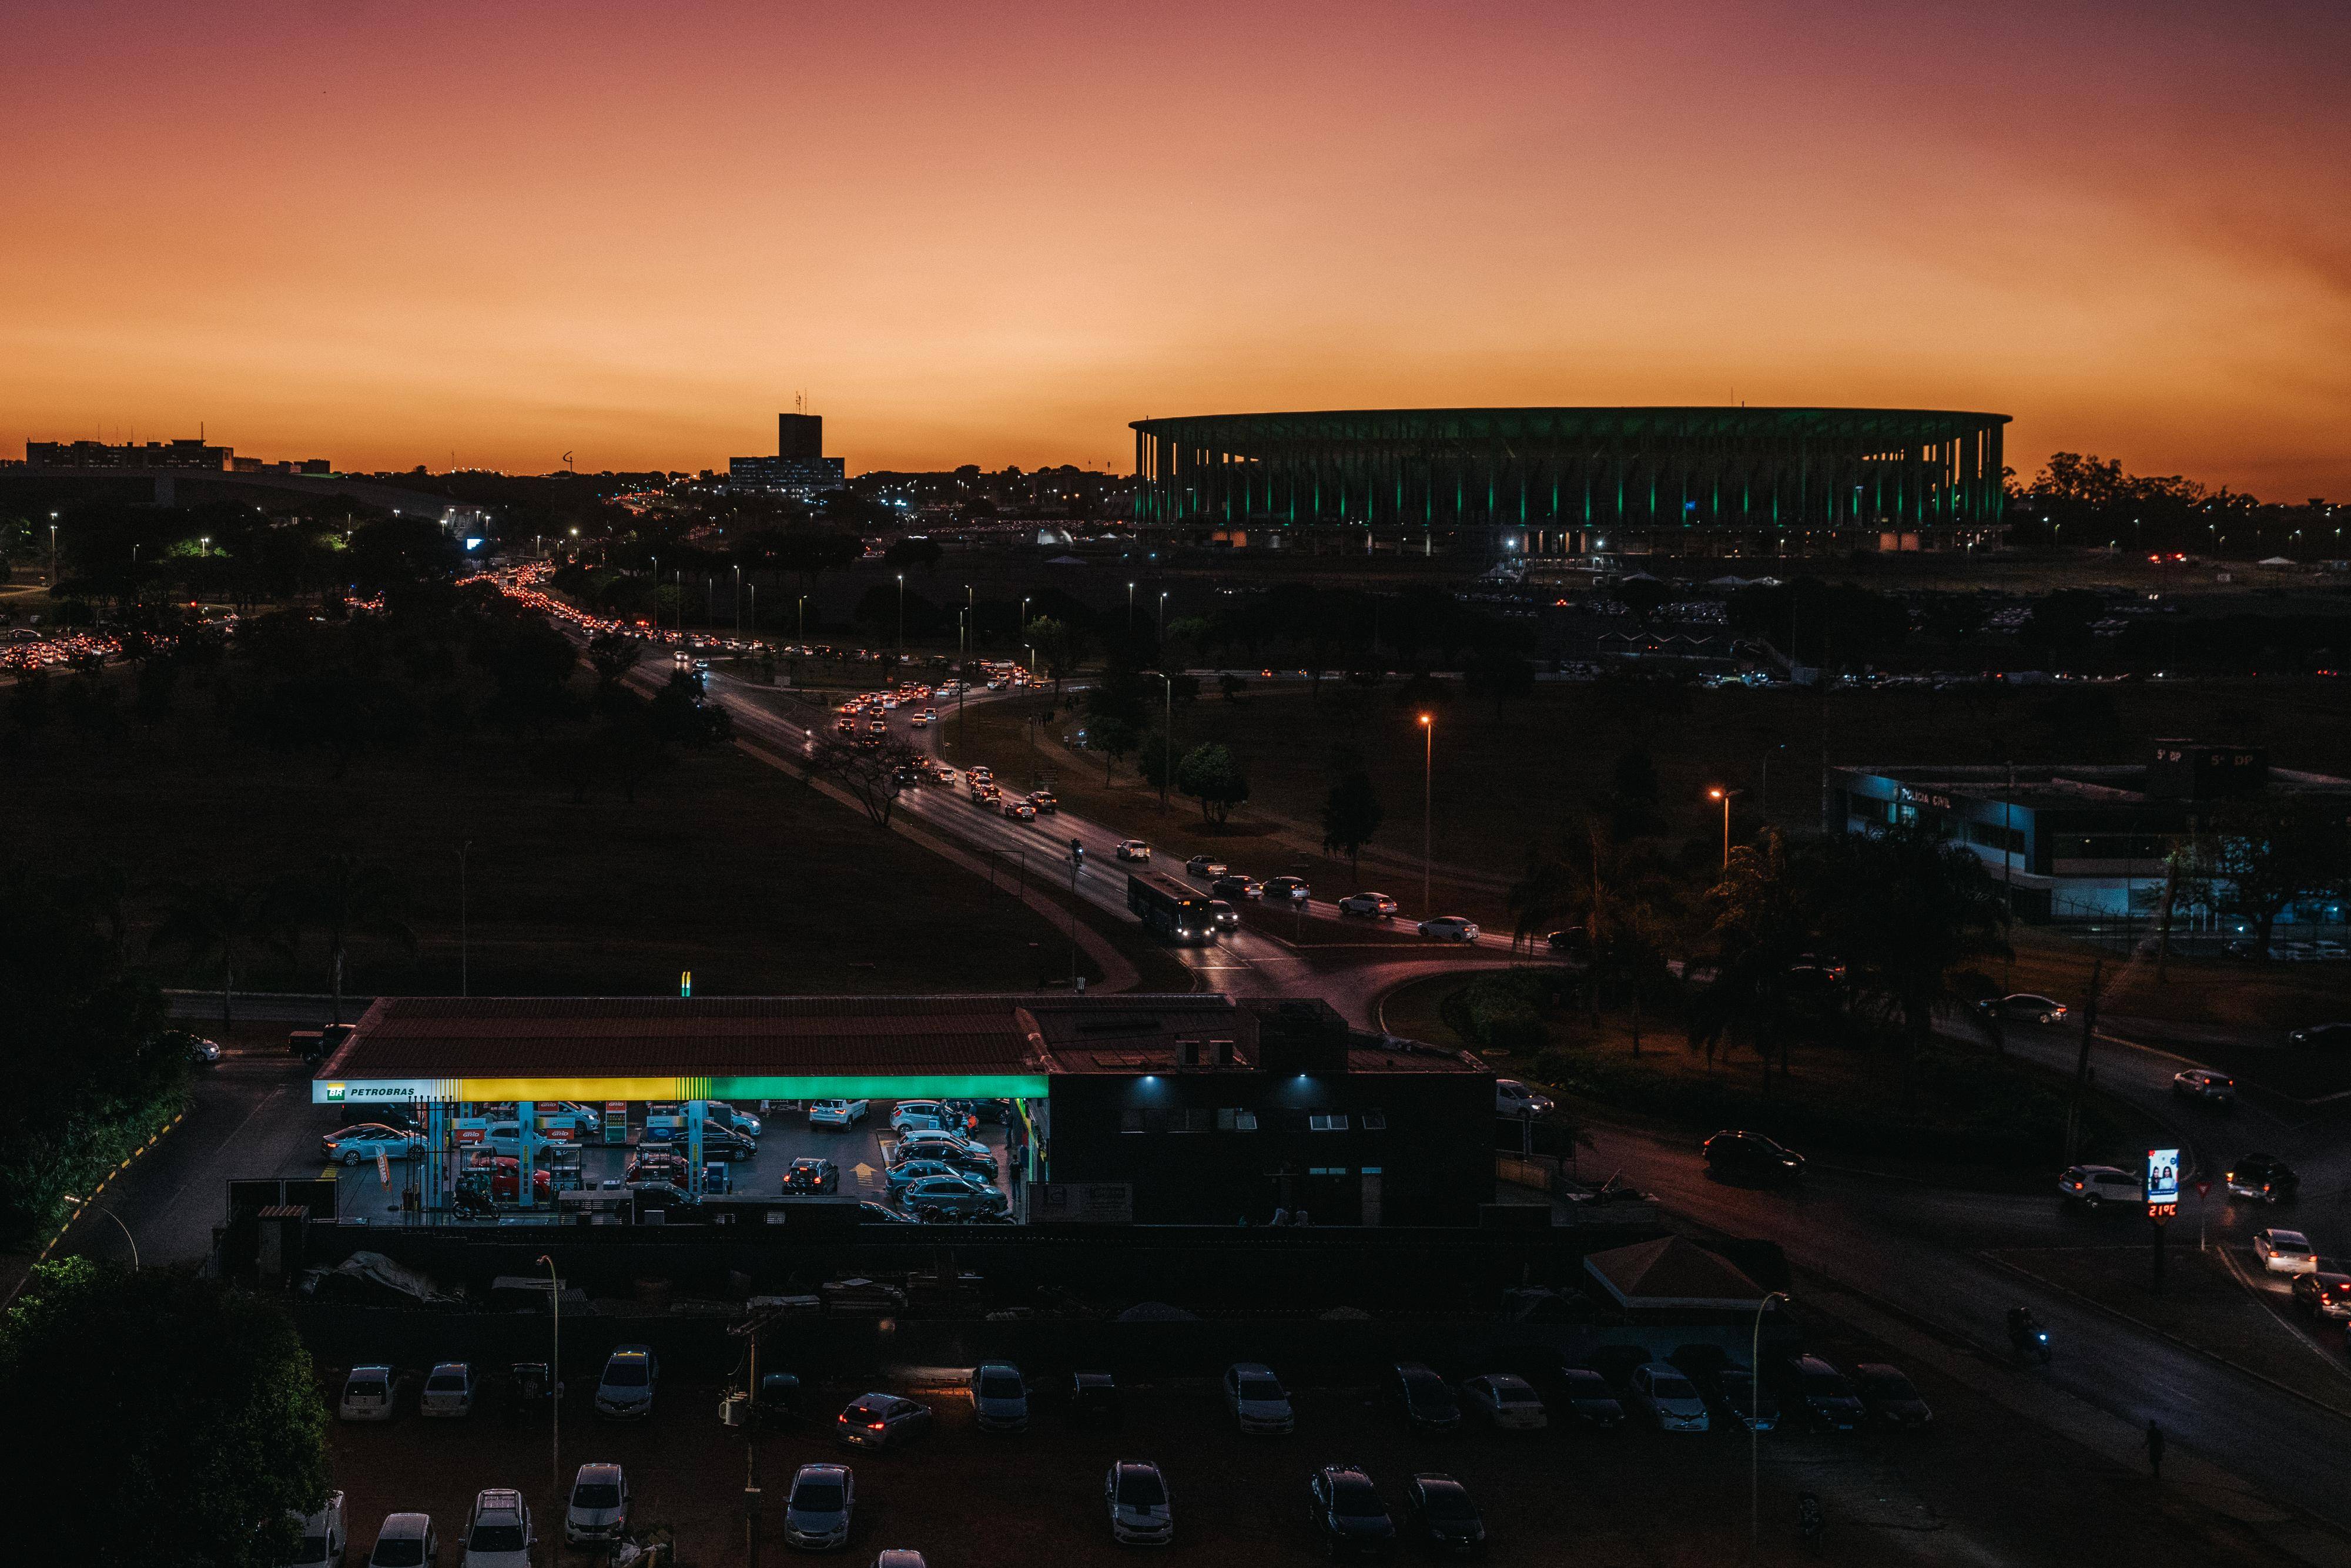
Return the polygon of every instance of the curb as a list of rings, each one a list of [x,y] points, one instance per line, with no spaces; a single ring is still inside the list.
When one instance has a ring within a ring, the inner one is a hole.
[[[35,1265],[47,1261],[55,1249],[80,1218],[84,1210],[120,1176],[183,1121],[188,1113],[184,1105],[166,1122],[153,1131],[149,1137],[93,1186],[89,1194],[32,1259]],[[29,1271],[9,1291],[0,1306],[12,1304],[29,1275]]]
[[[2161,1339],[2171,1345],[2300,1401],[2341,1421],[2351,1422],[2351,1413],[2318,1399],[2304,1390],[2253,1369],[2174,1333],[2049,1280],[1986,1250],[1974,1252],[1975,1258],[2027,1280],[2074,1302]]]

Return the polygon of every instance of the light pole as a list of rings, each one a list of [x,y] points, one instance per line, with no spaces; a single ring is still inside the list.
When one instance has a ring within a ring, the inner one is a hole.
[[[1732,798],[1744,790],[1717,787],[1708,790],[1708,798],[1721,800],[1723,808],[1722,842],[1722,867],[1727,870],[1729,851],[1730,846],[1730,802]]]
[[[1133,580],[1127,584],[1127,595],[1128,599],[1127,609],[1127,630],[1131,638],[1133,631],[1134,602],[1134,591],[1136,585]]]
[[[797,641],[805,647],[805,607],[807,595],[803,594],[798,597],[798,627]]]
[[[1164,815],[1167,809],[1168,787],[1172,778],[1172,676],[1164,671],[1145,670],[1137,673],[1162,679],[1166,694],[1165,716],[1163,727],[1163,776],[1160,789],[1160,808]]]
[[[1431,904],[1431,870],[1433,854],[1433,714],[1423,713],[1417,716],[1425,736],[1424,808],[1424,894],[1422,906],[1423,919],[1434,917]]]
[[[1158,594],[1156,635],[1158,639],[1164,643],[1165,619],[1165,601],[1168,595],[1165,590]]]
[[[82,1207],[94,1207],[112,1220],[123,1233],[131,1251],[132,1270],[134,1274],[139,1270],[140,1263],[135,1239],[125,1224],[110,1209],[72,1194],[63,1194],[65,1200]]]
[[[896,645],[899,651],[903,653],[904,644],[904,572],[896,574],[897,592],[897,635]]]
[[[742,570],[739,563],[734,566],[737,628],[738,638],[742,635],[744,630]]]
[[[1788,1301],[1792,1299],[1786,1292],[1774,1291],[1767,1294],[1758,1305],[1751,1333],[1750,1371],[1750,1547],[1760,1544],[1760,1408],[1761,1388],[1760,1331],[1762,1315],[1774,1301]]]
[[[1768,785],[1769,767],[1772,752],[1781,749],[1785,749],[1785,743],[1780,743],[1763,754],[1758,789],[1759,800],[1758,804],[1759,813],[1768,823]]]
[[[559,1425],[561,1375],[559,1354],[559,1285],[555,1263],[550,1255],[541,1254],[536,1261],[547,1268],[550,1292],[551,1340],[549,1375],[550,1429],[550,1520],[562,1517],[566,1511],[560,1479]]]
[[[467,912],[467,878],[468,862],[472,841],[465,841],[457,854],[460,861],[461,895],[461,997],[469,996],[469,932]]]

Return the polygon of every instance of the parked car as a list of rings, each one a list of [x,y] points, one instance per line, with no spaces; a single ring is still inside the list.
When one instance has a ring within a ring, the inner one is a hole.
[[[1507,1373],[1473,1376],[1460,1385],[1461,1406],[1496,1430],[1524,1431],[1541,1430],[1548,1425],[1548,1416],[1540,1396],[1525,1379]]]
[[[889,1167],[885,1173],[886,1186],[893,1199],[915,1181],[934,1177],[966,1178],[965,1171],[943,1159],[922,1157],[905,1160]]]
[[[929,1568],[921,1551],[913,1549],[886,1549],[877,1553],[868,1568]]]
[[[836,1440],[852,1446],[878,1448],[894,1447],[931,1428],[932,1413],[926,1406],[895,1396],[879,1392],[863,1395],[848,1406],[836,1421]]]
[[[613,1418],[642,1419],[651,1416],[657,1389],[659,1371],[657,1356],[648,1345],[628,1344],[616,1348],[609,1357],[595,1391],[593,1404],[597,1414]]]
[[[461,1568],[529,1568],[534,1540],[529,1510],[521,1493],[514,1489],[492,1488],[478,1491],[470,1513]]]
[[[1634,1368],[1628,1386],[1634,1402],[1642,1407],[1659,1431],[1704,1432],[1709,1428],[1708,1414],[1699,1390],[1678,1368],[1667,1362],[1651,1362]]]
[[[976,1367],[969,1380],[977,1426],[984,1430],[1017,1432],[1026,1430],[1029,1424],[1029,1390],[1017,1365],[993,1362]]]
[[[1456,941],[1467,944],[1476,942],[1480,931],[1479,925],[1466,917],[1456,915],[1446,915],[1421,920],[1415,928],[1421,937]]]
[[[1304,879],[1292,875],[1279,875],[1268,880],[1263,885],[1262,894],[1267,898],[1280,901],[1302,903],[1311,900],[1311,887]]]
[[[946,1130],[967,1136],[977,1127],[977,1116],[970,1111],[946,1102],[935,1100],[899,1101],[893,1108],[890,1124],[893,1131],[901,1134],[914,1130]]]
[[[299,1537],[294,1554],[287,1560],[287,1568],[346,1568],[348,1542],[344,1492],[338,1490],[330,1492],[322,1510],[308,1515],[294,1515],[299,1521]]]
[[[786,1500],[783,1532],[786,1544],[804,1550],[818,1551],[836,1549],[847,1545],[854,1508],[854,1475],[848,1466],[828,1463],[812,1463],[800,1466],[794,1475]]]
[[[1827,1362],[1808,1354],[1789,1358],[1780,1365],[1782,1384],[1788,1408],[1817,1430],[1850,1431],[1859,1425],[1865,1412],[1852,1381]]]
[[[960,1219],[1007,1214],[1009,1201],[1001,1189],[959,1175],[921,1177],[910,1183],[896,1196],[902,1209],[920,1217]]]
[[[2252,1241],[2252,1252],[2262,1260],[2267,1271],[2285,1273],[2313,1272],[2316,1265],[2316,1255],[2306,1236],[2298,1230],[2269,1228],[2256,1233]]]
[[[463,1174],[473,1179],[493,1202],[514,1203],[520,1201],[520,1160],[515,1156],[476,1153],[468,1159]],[[552,1176],[548,1167],[537,1166],[532,1172],[534,1202],[542,1207],[552,1203]]]
[[[1463,1485],[1448,1474],[1428,1473],[1413,1476],[1406,1489],[1406,1516],[1410,1533],[1431,1550],[1455,1556],[1483,1556],[1488,1543],[1482,1517]]]
[[[1393,1548],[1397,1531],[1378,1490],[1362,1467],[1349,1464],[1322,1466],[1310,1479],[1310,1516],[1327,1555],[1384,1555]]]
[[[1066,1408],[1071,1420],[1106,1425],[1118,1425],[1121,1418],[1119,1394],[1113,1375],[1108,1373],[1081,1371],[1073,1374],[1066,1394]]]
[[[1779,1413],[1778,1403],[1768,1389],[1760,1388],[1751,1369],[1715,1344],[1689,1344],[1679,1347],[1667,1359],[1694,1383],[1707,1406],[1712,1424],[1729,1430],[1769,1431],[1776,1427]]]
[[[2315,1024],[2291,1032],[2288,1038],[2290,1045],[2301,1049],[2316,1049],[2332,1050],[2351,1049],[2351,1022],[2337,1021]]]
[[[1555,1109],[1554,1103],[1548,1097],[1530,1088],[1519,1080],[1497,1079],[1495,1088],[1495,1112],[1498,1116],[1518,1117],[1548,1115]]]
[[[438,1538],[428,1514],[414,1512],[397,1512],[388,1515],[377,1536],[369,1558],[368,1568],[429,1568],[437,1562]]]
[[[2239,1157],[2223,1176],[2224,1193],[2229,1197],[2272,1204],[2293,1201],[2298,1196],[2299,1176],[2277,1156],[2252,1151]]]
[[[764,1129],[760,1119],[723,1101],[709,1101],[705,1103],[705,1117],[736,1135],[756,1140],[761,1136]],[[591,1124],[586,1129],[593,1133],[595,1127]]]
[[[2067,1207],[2078,1205],[2094,1210],[2108,1203],[2137,1204],[2145,1200],[2146,1187],[2143,1176],[2107,1166],[2076,1166],[2069,1167],[2058,1180],[2058,1192]]]
[[[1358,892],[1338,901],[1337,909],[1342,915],[1385,920],[1396,915],[1400,908],[1398,902],[1391,896],[1376,892]]]
[[[893,1164],[920,1158],[952,1159],[956,1157],[987,1161],[988,1170],[995,1169],[993,1151],[979,1140],[948,1130],[924,1130],[910,1132],[901,1136],[892,1146],[888,1156]]]
[[[1163,1473],[1155,1462],[1121,1460],[1111,1465],[1105,1479],[1105,1498],[1113,1540],[1123,1545],[1165,1545],[1173,1541],[1172,1497]]]
[[[225,1054],[223,1046],[208,1038],[185,1036],[187,1058],[192,1065],[202,1067],[216,1066],[223,1061]]]
[[[1208,904],[1209,918],[1213,928],[1220,933],[1230,933],[1239,929],[1240,920],[1237,906],[1225,899],[1211,899]]]
[[[1149,862],[1152,853],[1150,844],[1139,839],[1122,840],[1114,848],[1114,859],[1123,862]]]
[[[1261,1364],[1236,1364],[1228,1366],[1222,1380],[1226,1404],[1242,1431],[1252,1434],[1287,1434],[1294,1429],[1295,1416],[1288,1393],[1272,1371]]]
[[[1912,1430],[1923,1428],[1932,1422],[1931,1410],[1905,1375],[1889,1364],[1866,1363],[1856,1365],[1853,1380],[1867,1417],[1876,1425]]]
[[[413,1158],[423,1147],[422,1136],[378,1123],[349,1125],[323,1135],[320,1141],[321,1155],[327,1160],[350,1168],[377,1160],[379,1154],[394,1162]]]
[[[1265,883],[1244,873],[1228,873],[1216,878],[1211,882],[1210,892],[1217,896],[1228,899],[1261,899],[1265,891]]]
[[[1204,854],[1192,856],[1186,863],[1186,873],[1196,877],[1219,877],[1226,874],[1228,868],[1225,863]]]
[[[1753,1179],[1782,1180],[1802,1176],[1806,1166],[1804,1157],[1761,1134],[1743,1130],[1724,1130],[1708,1138],[1702,1145],[1702,1155],[1710,1171]]]
[[[436,1364],[426,1378],[419,1400],[420,1416],[434,1417],[463,1417],[472,1415],[475,1391],[474,1372],[470,1364],[464,1362],[448,1362]]]
[[[799,1156],[793,1159],[782,1176],[779,1189],[783,1194],[833,1194],[839,1190],[840,1171],[836,1163],[830,1159],[813,1156]]]
[[[1549,932],[1545,938],[1545,946],[1550,952],[1570,958],[1588,958],[1591,952],[1590,932],[1581,927],[1571,927]]]
[[[2236,1096],[2236,1081],[2229,1075],[2202,1069],[2191,1069],[2174,1074],[2171,1087],[2174,1095],[2223,1107],[2233,1105]]]
[[[2053,1025],[2064,1021],[2068,1014],[2067,1006],[2048,997],[2032,993],[2014,993],[1999,998],[1987,999],[1977,1004],[1978,1011],[1986,1018]]]
[[[565,1521],[565,1540],[574,1546],[615,1542],[628,1532],[629,1490],[622,1465],[609,1462],[591,1462],[580,1466],[568,1501]]]
[[[2291,1291],[2295,1302],[2316,1318],[2351,1320],[2351,1266],[2336,1259],[2314,1258],[2311,1270],[2294,1275]]]
[[[535,1157],[557,1143],[535,1127],[525,1131],[516,1120],[490,1123],[475,1146],[492,1154],[518,1157],[525,1136],[530,1141]]]
[[[846,1129],[865,1119],[869,1113],[869,1102],[862,1099],[824,1099],[811,1102],[808,1113],[808,1124],[812,1128],[819,1127]]]
[[[1625,1410],[1604,1376],[1593,1368],[1578,1366],[1561,1370],[1560,1384],[1567,1408],[1586,1424],[1605,1428],[1620,1427],[1625,1422]]]
[[[397,1379],[392,1368],[382,1364],[355,1365],[348,1372],[338,1406],[339,1419],[348,1422],[381,1422],[392,1420],[396,1413]]]
[[[1435,1371],[1419,1363],[1403,1363],[1392,1368],[1392,1386],[1409,1426],[1417,1431],[1449,1430],[1458,1427],[1461,1419],[1460,1402],[1449,1385]]]

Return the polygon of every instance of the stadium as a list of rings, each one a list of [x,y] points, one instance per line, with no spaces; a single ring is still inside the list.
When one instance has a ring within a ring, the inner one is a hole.
[[[1136,421],[1136,524],[1173,544],[1430,553],[1444,549],[1491,556],[1574,557],[1595,554],[1786,555],[1962,548],[1993,539],[2003,512],[2002,414],[1946,411],[1734,407],[1384,410],[1208,415]]]

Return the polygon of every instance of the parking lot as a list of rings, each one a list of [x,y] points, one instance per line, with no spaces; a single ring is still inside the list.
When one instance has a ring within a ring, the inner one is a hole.
[[[840,1197],[887,1201],[890,1101],[874,1100],[867,1119],[848,1130],[810,1126],[804,1108],[779,1106],[765,1115],[747,1103],[741,1109],[759,1116],[763,1131],[751,1158],[726,1165],[734,1192],[770,1196],[779,1192],[783,1175],[795,1158],[809,1155],[832,1160],[840,1169]],[[400,1216],[404,1171],[394,1163],[387,1187],[371,1161],[346,1168],[326,1164],[313,1139],[276,1175],[302,1176],[330,1176],[338,1180],[338,1218],[373,1220]],[[584,1185],[621,1180],[634,1149],[590,1142],[582,1146],[580,1162]],[[974,1135],[988,1145],[1004,1172],[1006,1129],[1002,1124],[983,1122]],[[319,1135],[334,1131],[348,1117],[331,1107],[313,1108]],[[631,1107],[635,1133],[642,1133],[643,1105]]]
[[[958,1367],[888,1367],[867,1377],[793,1364],[772,1335],[761,1370],[792,1369],[810,1380],[806,1419],[757,1435],[761,1551],[783,1558],[779,1522],[791,1474],[803,1462],[848,1462],[856,1473],[857,1509],[842,1559],[863,1563],[885,1547],[917,1548],[934,1568],[1111,1563],[1134,1551],[1110,1542],[1102,1491],[1107,1466],[1123,1458],[1158,1462],[1173,1494],[1176,1558],[1246,1564],[1301,1561],[1320,1554],[1306,1503],[1309,1475],[1327,1462],[1363,1466],[1394,1510],[1414,1473],[1447,1472],[1465,1483],[1484,1515],[1495,1562],[1684,1565],[1746,1555],[1750,1441],[1744,1433],[1668,1434],[1640,1427],[1414,1435],[1382,1394],[1379,1366],[1292,1391],[1298,1429],[1285,1437],[1243,1437],[1222,1406],[1216,1369],[1123,1385],[1123,1422],[1113,1429],[1075,1424],[1051,1394],[1069,1369],[1029,1369],[1038,1392],[1027,1433],[980,1433]],[[2260,1561],[2249,1547],[2208,1532],[2210,1517],[2131,1472],[2027,1425],[1955,1383],[1910,1368],[1936,1416],[1932,1429],[1834,1437],[1769,1432],[1760,1443],[1763,1561],[2186,1564]],[[637,1529],[673,1529],[683,1565],[744,1562],[745,1434],[719,1424],[719,1385],[664,1380],[653,1417],[639,1426],[601,1422],[590,1414],[589,1377],[576,1367],[561,1425],[562,1483],[585,1461],[616,1461],[627,1469]],[[336,1425],[330,1434],[337,1484],[347,1490],[352,1563],[360,1563],[387,1511],[422,1508],[441,1523],[447,1563],[473,1493],[486,1485],[522,1488],[551,1539],[549,1427],[542,1413],[517,1423],[494,1406],[462,1421],[419,1419],[410,1395],[407,1410],[390,1425]],[[935,1427],[898,1451],[844,1450],[831,1438],[831,1419],[849,1399],[876,1386],[928,1403]],[[1794,1539],[1795,1497],[1803,1490],[1822,1498],[1828,1523],[1818,1557]],[[1815,1346],[1846,1366],[1886,1353],[1831,1331]],[[626,1340],[624,1325],[590,1320],[565,1330],[600,1346]],[[589,1560],[565,1548],[553,1560]]]

